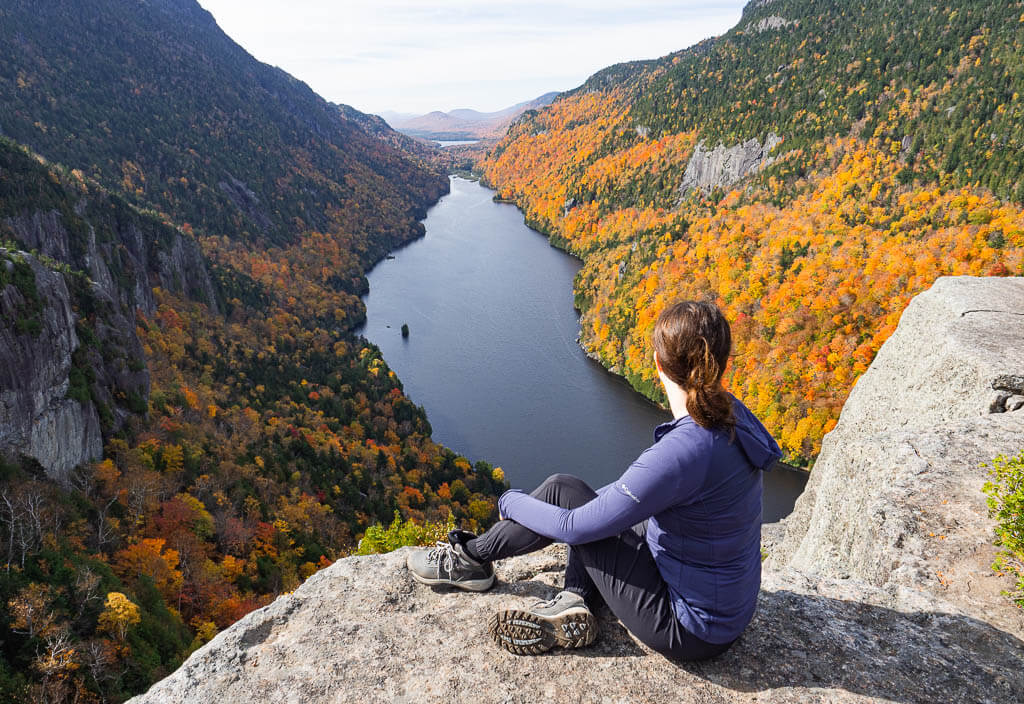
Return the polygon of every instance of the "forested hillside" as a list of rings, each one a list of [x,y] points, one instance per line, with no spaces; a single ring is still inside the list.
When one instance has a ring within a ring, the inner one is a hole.
[[[194,2],[183,0],[77,0],[73,2],[10,1],[0,10],[6,31],[0,46],[0,92],[4,97],[3,134],[58,162],[77,168],[109,188],[119,189],[136,204],[156,209],[204,231],[263,238],[286,245],[306,231],[340,226],[362,236],[373,227],[376,247],[391,244],[406,235],[396,226],[444,190],[445,181],[406,167],[407,160],[394,149],[386,149],[302,83],[281,70],[255,61],[219,29],[211,15]],[[376,216],[365,213],[346,219],[345,214],[370,197],[377,203]]]
[[[1003,275],[1024,273],[1024,4],[1017,2],[866,2],[853,4],[794,0],[758,0],[748,5],[739,24],[722,36],[660,59],[609,67],[544,110],[525,115],[481,164],[486,181],[525,211],[528,222],[586,261],[575,285],[586,349],[653,399],[661,396],[647,342],[655,315],[666,302],[680,298],[716,299],[734,325],[735,351],[727,383],[775,432],[791,461],[808,465],[817,454],[822,435],[833,426],[848,392],[894,327],[907,301],[943,274]]]
[[[0,46],[0,238],[0,383],[0,700],[16,702],[117,701],[146,688],[222,628],[351,550],[368,526],[394,517],[444,523],[450,514],[468,528],[494,520],[494,497],[505,485],[502,474],[432,443],[429,423],[372,345],[350,332],[364,317],[365,269],[390,249],[423,233],[417,219],[448,186],[443,174],[364,130],[365,115],[344,114],[294,79],[254,60],[225,36],[193,0],[87,0],[83,2],[4,3]],[[68,417],[84,419],[74,430],[99,444],[82,450],[97,460],[66,467]],[[53,421],[42,439],[21,411]]]

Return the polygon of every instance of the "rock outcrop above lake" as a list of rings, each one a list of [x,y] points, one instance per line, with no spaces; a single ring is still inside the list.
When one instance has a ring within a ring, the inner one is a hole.
[[[547,597],[556,591],[565,554],[561,545],[499,564],[497,588],[483,595],[432,589],[415,583],[404,570],[406,549],[384,556],[346,558],[309,578],[298,590],[245,617],[195,653],[178,671],[132,702],[259,701],[292,702],[538,702],[1013,702],[1024,692],[1024,614],[998,592],[1011,584],[988,569],[994,554],[982,488],[985,460],[1024,448],[1024,409],[992,413],[992,396],[1024,374],[1024,279],[979,279],[943,278],[908,306],[898,329],[854,389],[835,431],[828,436],[808,487],[792,517],[765,530],[766,561],[757,617],[739,642],[720,659],[698,664],[673,663],[637,644],[607,611],[599,613],[602,635],[592,648],[519,658],[495,647],[486,637],[486,621],[494,610]]]
[[[751,139],[728,148],[721,143],[712,149],[708,149],[703,142],[698,143],[683,175],[681,189],[683,193],[696,189],[711,190],[717,187],[728,187],[745,177],[771,164],[775,160],[771,155],[772,150],[783,141],[779,136],[769,133],[763,145],[758,139]]]
[[[826,437],[809,482],[792,515],[783,522],[784,538],[773,548],[769,566],[789,566],[811,574],[858,579],[886,589],[911,588],[955,603],[966,613],[1020,633],[1024,616],[998,595],[1000,581],[990,572],[992,528],[981,489],[986,477],[983,466],[999,454],[1014,455],[1024,450],[1024,411],[1006,411],[1006,402],[1024,390],[1024,278],[944,277],[909,303],[897,328],[849,395],[836,428]]]

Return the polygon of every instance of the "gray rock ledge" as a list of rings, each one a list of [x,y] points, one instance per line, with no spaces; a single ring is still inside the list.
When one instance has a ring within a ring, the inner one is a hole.
[[[556,650],[536,657],[514,656],[494,646],[485,634],[488,618],[495,610],[553,596],[564,564],[564,547],[554,546],[538,554],[508,560],[498,568],[500,583],[485,595],[434,589],[415,583],[404,570],[408,548],[383,556],[347,558],[313,576],[294,592],[245,617],[194,654],[183,667],[132,703],[241,702],[309,703],[314,702],[687,702],[1011,702],[1024,687],[1024,645],[1019,638],[910,589],[882,590],[856,580],[811,579],[792,569],[766,572],[756,618],[736,646],[715,661],[692,664],[674,663],[636,643],[606,609],[599,614],[601,633],[595,646],[577,651]]]

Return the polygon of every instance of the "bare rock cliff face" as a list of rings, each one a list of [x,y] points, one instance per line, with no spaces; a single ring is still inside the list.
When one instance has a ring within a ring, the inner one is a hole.
[[[997,592],[1011,585],[991,572],[991,529],[980,490],[985,473],[980,463],[1024,447],[1024,410],[990,411],[994,385],[1024,374],[1024,279],[941,279],[908,308],[898,330],[857,385],[812,474],[811,483],[792,517],[764,541],[768,554],[756,618],[736,645],[719,659],[699,664],[673,663],[637,644],[607,610],[598,614],[602,634],[592,648],[519,658],[495,647],[486,637],[487,618],[496,610],[555,594],[566,555],[561,545],[498,565],[499,584],[485,595],[431,589],[415,583],[404,570],[407,549],[388,555],[344,559],[311,577],[298,590],[247,616],[200,649],[177,671],[132,702],[538,702],[1017,702],[1024,687],[1024,616]]]
[[[166,226],[153,222],[148,228],[130,220],[114,224],[103,222],[106,237],[99,238],[86,210],[91,205],[102,207],[103,203],[91,204],[84,199],[76,205],[76,212],[86,223],[86,234],[70,234],[60,213],[56,210],[35,212],[5,219],[3,223],[23,246],[88,273],[104,297],[133,311],[137,307],[150,316],[156,311],[152,287],[158,285],[169,291],[179,291],[193,296],[217,311],[215,291],[197,244]]]
[[[683,193],[698,189],[710,191],[716,187],[727,187],[771,164],[775,159],[770,155],[772,150],[783,141],[779,136],[770,133],[763,144],[756,138],[731,147],[720,144],[708,150],[703,142],[698,143],[684,173],[681,188]]]
[[[136,309],[150,316],[156,311],[153,286],[190,296],[217,311],[216,293],[199,248],[193,240],[154,219],[140,215],[118,200],[103,193],[78,200],[63,213],[57,209],[28,211],[0,220],[0,232],[37,256],[19,250],[3,254],[0,265],[13,266],[14,259],[30,263],[40,298],[40,332],[26,332],[11,324],[24,314],[25,301],[14,285],[0,286],[0,415],[0,453],[13,457],[24,455],[37,460],[51,477],[61,482],[75,465],[102,457],[103,434],[118,431],[129,416],[143,408],[151,387],[142,346],[136,334]],[[82,308],[88,309],[88,339],[83,341],[76,327]],[[80,379],[78,393],[68,396],[74,366],[88,377],[87,384]],[[76,278],[70,271],[81,271],[88,279]]]
[[[757,23],[751,22],[746,27],[746,31],[750,31],[758,33],[785,28],[791,26],[799,26],[799,21],[789,20],[777,15],[771,15],[760,19]]]
[[[66,397],[73,353],[79,345],[70,293],[62,275],[49,269],[30,256],[19,255],[35,273],[35,286],[42,303],[39,334],[19,334],[14,325],[0,325],[0,452],[24,454],[34,458],[55,475],[63,475],[79,463],[99,458],[102,451],[100,424],[95,406]],[[16,320],[25,308],[24,298],[15,286],[0,288],[0,320]],[[0,266],[13,266],[12,258],[4,252],[0,259]]]

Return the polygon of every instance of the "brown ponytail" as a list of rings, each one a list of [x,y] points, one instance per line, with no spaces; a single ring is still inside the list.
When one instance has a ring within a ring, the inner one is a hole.
[[[732,428],[735,424],[731,398],[721,385],[731,349],[731,332],[727,321],[717,306],[711,303],[691,301],[682,301],[669,306],[659,316],[654,327],[652,341],[662,372],[685,391],[687,411],[697,424],[707,429]]]

